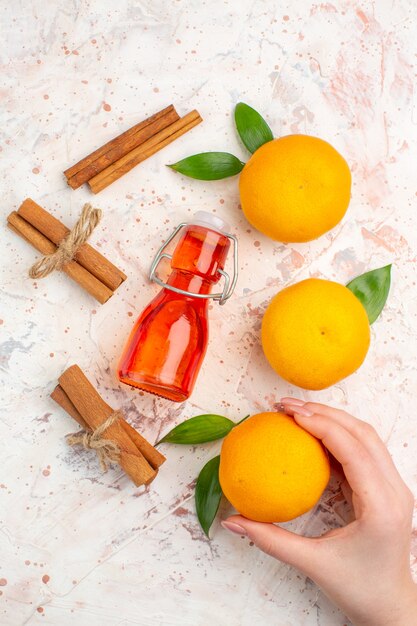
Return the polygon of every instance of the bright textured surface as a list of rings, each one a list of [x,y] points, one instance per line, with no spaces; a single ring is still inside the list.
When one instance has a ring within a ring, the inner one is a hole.
[[[152,440],[186,417],[208,411],[238,419],[249,413],[274,409],[281,395],[295,394],[344,407],[374,424],[387,444],[405,480],[417,491],[415,461],[417,441],[415,424],[417,287],[416,272],[417,230],[415,168],[417,153],[415,82],[415,5],[413,1],[310,3],[304,0],[223,2],[142,0],[36,1],[29,3],[1,3],[1,176],[3,219],[28,195],[72,226],[84,202],[92,199],[87,189],[69,190],[61,173],[66,167],[135,122],[173,102],[181,114],[196,107],[205,122],[93,199],[106,213],[91,241],[127,272],[128,280],[107,304],[100,306],[63,275],[53,275],[36,284],[25,276],[37,253],[6,228],[2,229],[1,363],[0,620],[2,626],[33,625],[139,626],[251,626],[341,626],[347,622],[309,580],[214,525],[210,543],[202,534],[193,511],[193,482],[202,464],[218,451],[218,443],[197,448],[163,447],[169,458],[150,489],[136,489],[117,471],[101,475],[93,456],[68,449],[63,437],[76,426],[48,397],[60,373],[75,361],[85,370],[108,402],[124,409],[129,419]],[[231,223],[240,243],[240,276],[235,295],[224,307],[212,306],[210,347],[191,401],[177,406],[119,385],[115,376],[116,362],[133,321],[157,290],[146,281],[152,255],[174,226],[198,209],[212,210]],[[245,160],[246,155],[233,130],[232,111],[237,101],[246,101],[264,114],[277,136],[297,131],[326,138],[346,157],[353,174],[352,202],[345,218],[334,230],[313,243],[282,246],[251,230],[238,205],[237,179],[208,183],[183,178],[163,166],[202,150],[228,150]],[[261,316],[270,298],[283,286],[313,275],[343,282],[368,269],[394,263],[392,290],[383,314],[373,327],[371,350],[359,372],[322,393],[300,392],[276,377],[264,358],[259,344]],[[288,525],[302,533],[315,533],[339,523],[345,512],[337,485],[331,486],[315,513]],[[417,569],[417,537],[415,533],[412,560]],[[220,516],[230,511],[224,504]]]

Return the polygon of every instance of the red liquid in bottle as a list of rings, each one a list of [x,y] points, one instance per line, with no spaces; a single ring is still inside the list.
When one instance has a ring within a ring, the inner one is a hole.
[[[208,336],[208,299],[199,298],[174,292],[165,287],[159,293],[149,304],[136,322],[126,345],[119,364],[119,379],[124,383],[169,399],[180,402],[186,400],[191,394],[206,351]],[[167,285],[196,294],[209,294],[213,286],[220,281],[221,275],[218,270],[223,269],[230,245],[230,239],[222,232],[197,224],[188,224],[181,232],[181,237],[172,256],[171,264],[172,272],[167,281]]]

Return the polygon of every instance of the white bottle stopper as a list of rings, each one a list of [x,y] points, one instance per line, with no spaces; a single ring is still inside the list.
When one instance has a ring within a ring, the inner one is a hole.
[[[228,233],[230,229],[230,225],[225,221],[221,218],[211,213],[202,210],[196,212],[193,217],[187,223],[200,225],[223,233]]]

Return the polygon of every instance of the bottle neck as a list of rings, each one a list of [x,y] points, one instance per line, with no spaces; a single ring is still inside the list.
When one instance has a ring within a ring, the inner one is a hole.
[[[202,294],[210,294],[213,283],[208,281],[197,275],[187,271],[174,269],[171,273],[167,280],[167,284],[191,293]]]
[[[224,234],[199,225],[188,224],[183,230],[181,236],[173,253],[171,261],[171,268],[174,270],[180,270],[191,274],[211,283],[217,283],[220,279],[219,270],[223,270],[230,245],[230,239]]]

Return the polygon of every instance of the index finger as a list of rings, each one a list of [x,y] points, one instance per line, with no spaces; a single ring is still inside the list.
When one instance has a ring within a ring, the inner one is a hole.
[[[340,424],[336,422],[327,416],[319,414],[314,414],[310,417],[305,416],[295,413],[294,419],[300,426],[322,441],[323,445],[329,450],[342,465],[345,475],[353,491],[358,497],[363,511],[379,511],[388,507],[392,497],[390,493],[391,487],[387,482],[364,445]]]
[[[387,448],[375,429],[368,423],[358,419],[346,412],[326,405],[313,402],[304,402],[291,398],[283,398],[281,401],[286,408],[289,404],[292,411],[296,411],[296,406],[299,405],[310,411],[327,417],[338,423],[346,429],[352,435],[362,443],[374,460],[376,465],[384,474],[386,479],[391,483],[394,488],[400,488],[404,484],[400,475],[391,457]]]

